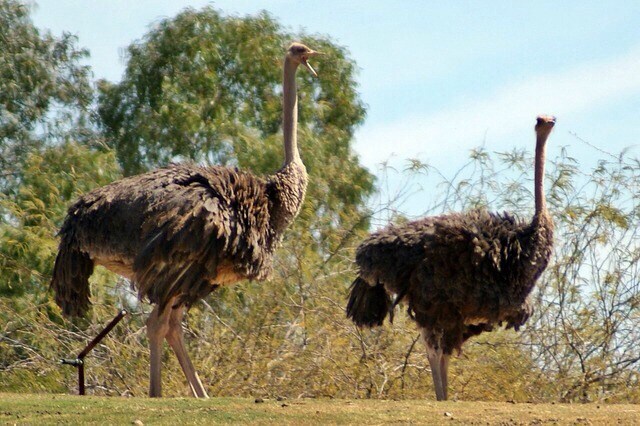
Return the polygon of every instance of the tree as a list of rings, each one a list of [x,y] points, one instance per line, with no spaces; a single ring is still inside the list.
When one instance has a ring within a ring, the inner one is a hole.
[[[35,28],[29,16],[31,7],[16,0],[0,0],[0,101],[0,190],[5,193],[15,181],[15,175],[22,161],[30,151],[44,145],[59,142],[68,138],[85,139],[87,135],[87,108],[92,100],[89,68],[79,62],[88,55],[87,51],[76,46],[77,38],[65,32],[60,38]]]
[[[282,115],[281,88],[282,58],[289,41],[301,39],[315,49],[326,53],[326,58],[316,62],[321,75],[319,80],[304,72],[298,73],[299,91],[299,129],[301,153],[311,178],[307,205],[303,214],[307,225],[317,229],[319,238],[328,238],[328,230],[337,228],[345,217],[361,214],[367,197],[373,191],[373,177],[359,163],[351,148],[354,130],[364,119],[365,109],[358,96],[354,79],[355,65],[345,51],[324,38],[301,35],[297,37],[285,32],[267,13],[244,17],[224,16],[210,7],[197,11],[188,8],[174,18],[161,21],[141,40],[129,46],[126,74],[118,85],[102,81],[99,85],[99,114],[106,141],[115,149],[125,174],[134,174],[176,159],[191,159],[212,164],[237,165],[263,175],[274,171],[281,165],[282,155],[280,130]]]
[[[93,98],[89,68],[81,63],[89,52],[76,46],[77,38],[65,32],[60,38],[35,28],[30,18],[31,7],[15,0],[0,0],[0,130],[0,266],[0,292],[4,295],[14,295],[45,288],[55,246],[54,234],[66,210],[66,205],[82,191],[86,191],[93,185],[106,182],[103,173],[111,180],[117,175],[116,165],[109,156],[78,145],[96,145],[97,138],[89,122],[89,107]]]

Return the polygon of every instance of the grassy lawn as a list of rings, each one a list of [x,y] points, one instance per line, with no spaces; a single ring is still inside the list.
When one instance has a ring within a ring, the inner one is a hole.
[[[234,398],[216,398],[205,400],[168,398],[164,399],[103,397],[85,397],[62,395],[30,394],[0,394],[0,424],[146,424],[169,424],[173,425],[192,424],[236,423],[273,424],[375,424],[398,423],[429,424],[498,424],[503,425],[580,424],[635,425],[640,424],[640,406],[631,405],[579,404],[520,404],[485,402],[452,402],[438,403],[431,401],[343,400],[311,399],[256,402],[252,399]]]

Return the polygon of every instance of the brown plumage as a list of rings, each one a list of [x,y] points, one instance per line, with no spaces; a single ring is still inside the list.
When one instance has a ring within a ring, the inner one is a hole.
[[[157,305],[147,321],[151,353],[151,373],[150,396],[160,396],[160,351],[165,338],[173,348],[195,396],[206,397],[206,393],[184,349],[181,324],[183,310],[218,287],[246,279],[263,280],[270,275],[273,253],[285,229],[297,216],[304,198],[307,182],[306,170],[299,156],[296,137],[297,119],[297,98],[295,84],[295,72],[300,63],[316,75],[306,59],[318,53],[301,44],[295,43],[288,48],[284,64],[284,105],[283,132],[285,152],[285,164],[277,173],[264,179],[234,168],[218,167],[202,167],[192,164],[177,164],[121,180],[89,192],[71,206],[60,231],[61,240],[51,283],[57,303],[68,316],[84,315],[90,304],[89,278],[95,265],[101,265],[131,280],[138,290],[139,297]]]
[[[540,116],[537,120],[536,129],[537,137],[535,167],[535,214],[530,224],[520,221],[506,213],[496,214],[481,210],[430,217],[397,226],[393,225],[371,234],[357,249],[356,260],[360,273],[352,285],[346,313],[358,326],[380,326],[398,302],[405,301],[410,315],[417,323],[426,346],[438,400],[447,399],[447,370],[449,358],[453,351],[459,351],[466,340],[503,323],[517,330],[522,326],[533,312],[527,298],[548,263],[553,249],[553,223],[547,211],[544,197],[543,182],[546,140],[555,122],[554,117]]]

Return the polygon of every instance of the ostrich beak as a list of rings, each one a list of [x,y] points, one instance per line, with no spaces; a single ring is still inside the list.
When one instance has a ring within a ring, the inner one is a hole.
[[[537,118],[537,124],[541,125],[546,123],[552,126],[554,126],[556,122],[556,117],[552,115],[539,115]]]
[[[323,55],[323,53],[315,51],[311,50],[313,51],[308,52],[302,59],[302,63],[315,77],[319,77],[318,76],[316,72],[313,68],[308,62],[307,60],[309,56]]]
[[[556,123],[556,117],[551,115],[539,115],[536,120],[536,124],[534,128],[536,132],[540,130],[541,131],[547,132],[547,136],[551,131]]]

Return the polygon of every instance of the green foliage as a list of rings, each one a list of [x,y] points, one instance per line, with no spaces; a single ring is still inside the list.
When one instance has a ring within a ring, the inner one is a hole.
[[[98,145],[96,134],[90,129],[88,108],[93,98],[89,69],[80,63],[89,53],[77,47],[75,37],[65,33],[60,37],[38,30],[30,20],[30,6],[13,0],[0,0],[0,128],[0,295],[17,297],[27,292],[44,296],[57,245],[54,235],[70,202],[78,195],[94,187],[111,181],[119,175],[113,154],[104,149],[99,152],[87,147]]]
[[[44,148],[41,152],[33,151],[26,158],[18,175],[19,186],[16,193],[10,197],[6,195],[0,198],[0,210],[4,212],[4,222],[0,222],[0,290],[1,296],[17,296],[26,292],[37,293],[44,293],[47,288],[57,248],[57,242],[55,235],[70,203],[80,194],[95,187],[111,182],[121,174],[112,152],[105,153],[93,151],[75,143],[65,143],[58,146]]]
[[[88,68],[79,62],[88,55],[87,51],[76,47],[76,37],[66,33],[58,38],[37,29],[29,19],[30,7],[23,3],[13,0],[0,0],[0,27],[2,31],[0,38],[0,190],[5,190],[15,179],[15,174],[20,163],[32,149],[48,142],[64,139],[70,135],[78,139],[86,138],[88,132],[84,124],[87,118],[86,107],[90,104],[93,95],[89,80],[90,73]]]
[[[161,21],[142,40],[129,46],[127,70],[123,79],[118,85],[102,81],[100,85],[99,112],[109,141],[116,149],[126,174],[136,173],[180,157],[220,164],[237,162],[241,166],[250,166],[258,172],[273,171],[280,163],[282,155],[267,155],[268,161],[257,159],[254,150],[262,147],[249,146],[278,133],[282,118],[281,81],[283,52],[293,37],[282,30],[277,22],[265,13],[252,17],[227,17],[208,7],[198,11],[187,9],[174,18]],[[321,78],[315,79],[305,71],[299,72],[299,127],[310,130],[302,139],[302,155],[309,153],[305,146],[307,137],[323,137],[324,149],[337,157],[349,156],[349,141],[355,126],[363,121],[364,109],[355,91],[354,65],[343,50],[324,38],[302,36],[297,38],[326,53],[325,60],[317,60]]]
[[[586,401],[600,399],[619,402],[631,397],[633,388],[639,379],[640,351],[635,343],[640,337],[640,273],[637,268],[640,251],[638,232],[640,228],[640,170],[638,161],[622,154],[609,160],[601,160],[591,175],[583,176],[572,158],[564,158],[556,164],[558,179],[551,192],[556,213],[555,218],[561,244],[556,245],[555,261],[549,271],[540,295],[540,303],[545,307],[544,314],[539,316],[532,329],[530,340],[535,343],[535,356],[557,379],[560,399]]]

